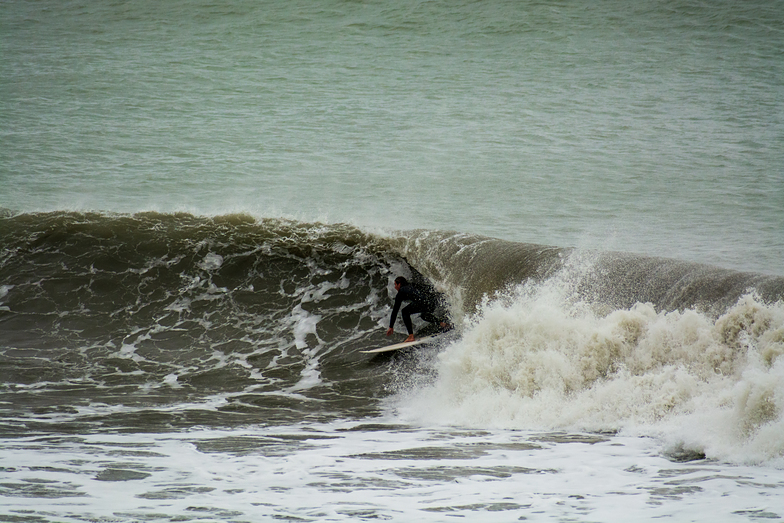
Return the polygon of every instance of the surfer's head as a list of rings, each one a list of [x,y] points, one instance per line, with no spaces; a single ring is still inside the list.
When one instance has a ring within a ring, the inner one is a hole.
[[[398,276],[394,281],[394,286],[395,290],[399,291],[402,286],[407,284],[408,283],[405,277],[402,276]]]

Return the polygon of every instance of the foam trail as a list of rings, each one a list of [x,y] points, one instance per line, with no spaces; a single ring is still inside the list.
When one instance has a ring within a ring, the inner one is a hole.
[[[657,436],[674,452],[688,451],[737,462],[781,461],[784,456],[784,317],[784,302],[766,303],[753,293],[744,296],[718,319],[692,309],[670,312],[658,311],[647,302],[601,315],[591,304],[576,299],[568,275],[539,285],[524,285],[502,298],[484,301],[477,314],[466,323],[463,338],[446,348],[436,362],[438,377],[428,386],[415,386],[397,396],[392,403],[404,418],[412,421],[487,428],[608,431]]]

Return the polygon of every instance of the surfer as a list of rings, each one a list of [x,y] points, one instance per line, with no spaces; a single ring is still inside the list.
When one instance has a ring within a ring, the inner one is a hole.
[[[421,291],[408,282],[405,277],[399,276],[394,280],[394,287],[397,292],[390,320],[390,326],[386,333],[387,337],[392,334],[397,315],[403,301],[410,301],[410,303],[402,309],[402,316],[408,335],[405,342],[410,342],[415,340],[411,318],[411,314],[420,314],[420,318],[430,323],[438,323],[443,330],[449,330],[451,326],[444,317],[439,318],[434,314],[437,307],[437,303],[430,299]]]

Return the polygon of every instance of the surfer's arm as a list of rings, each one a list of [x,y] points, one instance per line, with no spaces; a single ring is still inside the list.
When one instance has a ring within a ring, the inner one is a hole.
[[[402,292],[398,292],[396,297],[391,315],[390,322],[389,326],[388,335],[391,334],[389,331],[393,329],[400,308],[403,300]]]

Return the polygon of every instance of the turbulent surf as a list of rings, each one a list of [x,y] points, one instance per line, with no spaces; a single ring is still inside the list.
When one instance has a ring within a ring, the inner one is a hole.
[[[175,430],[205,424],[223,426],[290,423],[373,416],[387,408],[449,424],[522,428],[666,433],[673,445],[729,459],[765,461],[781,457],[782,389],[784,366],[784,278],[742,273],[664,259],[586,252],[445,232],[370,233],[349,225],[309,223],[235,215],[202,217],[185,214],[8,213],[1,218],[0,309],[4,435],[95,430]],[[446,295],[462,338],[432,355],[391,366],[358,353],[388,343],[383,333],[392,298],[391,282],[398,273],[426,281]]]

